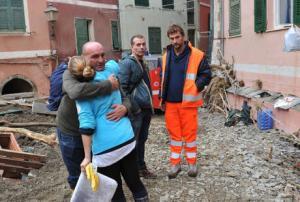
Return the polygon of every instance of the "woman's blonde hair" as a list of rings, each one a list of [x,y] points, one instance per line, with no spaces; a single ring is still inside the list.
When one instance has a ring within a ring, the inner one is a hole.
[[[74,56],[70,58],[68,65],[68,69],[70,72],[70,73],[74,75],[78,78],[90,79],[94,77],[95,72],[93,68],[87,64],[87,63],[84,57],[82,56]]]

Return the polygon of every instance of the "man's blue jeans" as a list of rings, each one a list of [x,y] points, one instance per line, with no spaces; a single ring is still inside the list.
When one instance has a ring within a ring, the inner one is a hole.
[[[137,149],[137,158],[138,168],[139,170],[144,169],[146,168],[145,159],[145,144],[148,138],[149,133],[149,129],[152,115],[152,110],[150,109],[141,109],[143,110],[139,113],[130,117],[131,122],[135,135],[137,142],[136,151]]]
[[[81,172],[80,165],[82,161],[84,158],[84,150],[82,141],[81,136],[74,136],[64,133],[59,129],[57,127],[57,134],[62,155],[63,160],[67,168],[69,175],[67,179],[71,189],[75,188],[79,177]]]

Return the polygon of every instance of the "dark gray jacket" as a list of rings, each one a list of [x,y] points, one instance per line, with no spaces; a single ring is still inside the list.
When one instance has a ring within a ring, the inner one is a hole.
[[[120,82],[120,84],[126,96],[130,98],[131,104],[131,112],[135,114],[135,113],[139,113],[140,110],[144,108],[153,108],[152,99],[152,91],[150,90],[149,89],[147,85],[143,79],[143,71],[146,71],[150,81],[149,72],[149,70],[147,66],[148,65],[141,65],[139,61],[138,62],[134,56],[127,56],[120,61],[119,66],[120,64],[120,69],[118,77]],[[144,66],[145,68],[142,67]]]
[[[79,124],[77,111],[75,101],[77,99],[89,98],[101,95],[106,95],[112,93],[112,87],[111,83],[107,80],[108,81],[102,81],[98,83],[84,82],[79,82],[67,69],[63,75],[63,91],[66,92],[61,101],[60,105],[58,109],[56,120],[57,126],[63,133],[70,135],[81,135],[79,132]],[[130,102],[127,97],[122,96],[122,103],[127,109],[129,113],[130,110]]]

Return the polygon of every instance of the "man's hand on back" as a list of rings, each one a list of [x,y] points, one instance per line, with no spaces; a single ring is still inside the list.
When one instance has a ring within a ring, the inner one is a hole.
[[[115,104],[113,105],[112,106],[112,107],[114,110],[110,112],[106,115],[108,120],[115,121],[121,120],[119,119],[122,118],[127,112],[127,108],[123,105],[119,104]]]
[[[110,81],[112,85],[112,89],[115,90],[119,89],[119,84],[118,80],[114,75],[110,75],[108,79]]]

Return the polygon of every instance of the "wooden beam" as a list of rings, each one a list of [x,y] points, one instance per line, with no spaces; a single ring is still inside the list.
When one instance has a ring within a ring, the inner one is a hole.
[[[0,126],[13,127],[23,127],[38,126],[46,126],[55,127],[56,125],[55,123],[45,122],[32,122],[18,123],[14,123],[4,120],[0,120]]]
[[[56,135],[54,134],[49,135],[45,135],[40,133],[38,133],[22,128],[16,128],[4,127],[0,127],[0,132],[9,132],[18,133],[29,137],[30,138],[40,141],[41,141],[48,144],[48,145],[52,146],[58,143],[58,141],[56,139]]]
[[[6,149],[0,149],[0,155],[2,156],[11,157],[20,158],[26,160],[31,160],[41,162],[46,162],[46,156],[44,155],[30,154],[32,153],[20,152],[13,151]]]
[[[14,100],[24,98],[29,98],[34,97],[34,93],[32,92],[26,92],[24,93],[19,93],[7,94],[0,96],[0,98],[4,99],[5,100]]]
[[[27,161],[19,159],[9,158],[0,156],[0,163],[2,163],[8,165],[13,165],[27,168],[31,168],[38,169],[45,165],[44,163],[29,161]]]
[[[6,171],[6,170],[10,172],[22,173],[26,173],[26,174],[30,172],[30,168],[25,168],[20,166],[10,165],[5,164],[1,163],[0,164],[0,169]]]

